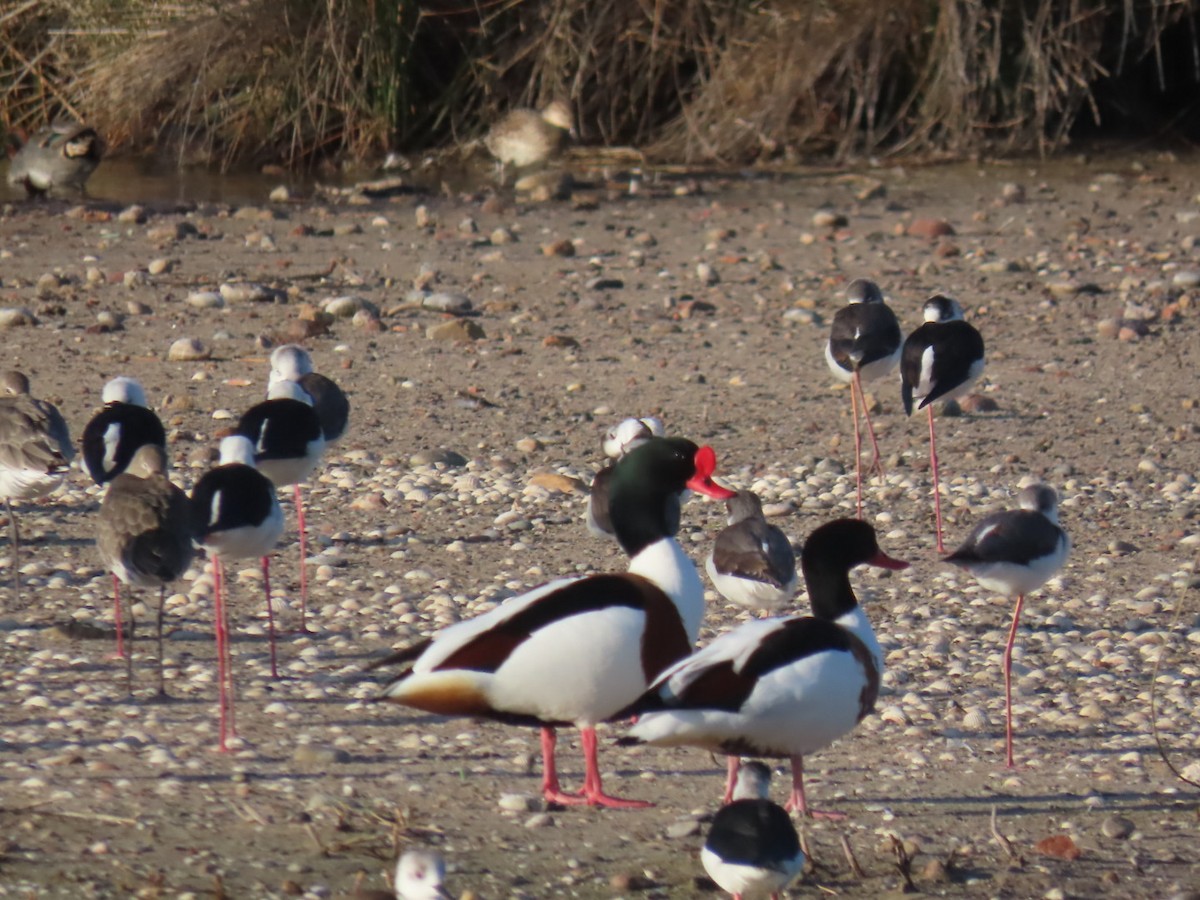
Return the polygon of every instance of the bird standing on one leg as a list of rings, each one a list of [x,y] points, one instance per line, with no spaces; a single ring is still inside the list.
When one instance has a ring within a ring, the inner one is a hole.
[[[272,387],[284,381],[295,385],[304,393],[300,399],[312,406],[317,416],[326,447],[336,442],[344,435],[349,420],[350,404],[346,395],[337,384],[327,377],[314,371],[311,357],[305,349],[294,343],[277,347],[271,354],[272,368],[269,383]],[[307,560],[307,540],[301,482],[296,480],[293,489],[293,502],[297,512],[300,559],[301,631],[307,632],[307,603],[308,597]]]
[[[1055,489],[1043,484],[1035,484],[1024,489],[1018,496],[1020,509],[999,512],[988,516],[975,526],[964,542],[944,560],[970,572],[983,587],[1017,599],[1003,657],[1006,711],[1006,767],[1013,767],[1013,718],[1011,684],[1012,653],[1025,595],[1041,586],[1063,568],[1070,546],[1069,538],[1059,524],[1057,515],[1058,497]]]
[[[13,370],[0,375],[0,496],[4,501],[10,524],[14,604],[20,605],[20,565],[19,558],[20,534],[12,503],[13,499],[26,500],[46,495],[60,485],[75,453],[66,422],[53,404],[31,396],[29,379],[23,373]]]
[[[861,278],[853,281],[847,288],[848,304],[835,314],[826,348],[826,361],[831,372],[842,381],[850,383],[854,424],[857,501],[857,517],[863,516],[861,449],[861,434],[859,424],[859,401],[866,421],[873,450],[872,468],[882,477],[883,470],[881,457],[862,383],[883,378],[894,370],[900,358],[902,337],[898,321],[893,311],[886,305],[882,292],[874,282]]]
[[[945,552],[941,511],[939,466],[932,404],[936,401],[947,401],[966,395],[983,372],[985,363],[984,341],[976,329],[964,321],[962,308],[956,300],[938,293],[927,300],[924,306],[924,323],[912,332],[904,342],[901,361],[902,397],[906,413],[910,416],[916,400],[918,409],[925,408],[928,414],[930,445],[930,459],[935,509],[937,551]]]
[[[227,738],[236,734],[233,706],[233,681],[229,649],[223,562],[224,558],[260,558],[262,567],[268,617],[272,677],[277,677],[274,622],[271,604],[268,556],[283,532],[283,517],[272,482],[254,467],[254,450],[249,440],[240,434],[222,439],[220,464],[204,474],[192,489],[191,500],[195,541],[209,552],[212,562],[214,581],[214,615],[217,650],[219,697],[219,750],[227,751]]]
[[[191,508],[186,494],[170,481],[166,473],[166,458],[163,449],[155,444],[145,444],[136,451],[124,472],[111,481],[100,508],[96,544],[105,564],[121,582],[136,587],[157,587],[159,591],[157,623],[158,696],[167,697],[163,670],[163,621],[166,585],[180,577],[190,564],[194,556]],[[132,654],[132,650],[126,656],[128,688],[132,695]],[[130,603],[130,634],[132,638],[132,607]],[[123,625],[118,619],[116,624],[119,631]]]
[[[288,380],[271,381],[267,400],[255,405],[242,416],[237,427],[237,433],[249,439],[254,450],[253,465],[277,487],[293,486],[301,553],[300,568],[301,594],[301,631],[307,631],[306,525],[300,484],[308,479],[318,464],[326,442],[320,418],[312,403],[312,397],[298,383]]]

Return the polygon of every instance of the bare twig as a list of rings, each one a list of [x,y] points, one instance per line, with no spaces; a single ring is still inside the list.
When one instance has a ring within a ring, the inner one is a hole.
[[[1151,676],[1150,697],[1150,713],[1152,733],[1160,758],[1176,778],[1192,787],[1200,787],[1200,783],[1185,777],[1169,758],[1161,735],[1158,726],[1158,718],[1156,692],[1159,671],[1165,654],[1168,641],[1185,605],[1186,594],[1181,590],[1180,598],[1173,617],[1164,632],[1164,639],[1157,655]]]
[[[990,821],[991,833],[994,839],[999,845],[1009,859],[1019,859],[1018,855],[1011,843],[1000,831],[997,824],[997,808],[994,804],[991,811]]]
[[[892,849],[896,859],[897,868],[904,882],[904,891],[914,893],[917,889],[912,877],[911,870],[913,861],[901,839],[895,835],[890,836]]]
[[[850,839],[848,834],[844,832],[840,835],[840,841],[843,852],[853,874],[856,878],[864,879],[868,876],[860,864],[852,847]]]
[[[9,808],[3,811],[16,814],[31,813],[36,815],[51,816],[130,827],[137,826],[138,820],[98,813],[64,810],[51,810],[39,808],[44,804],[37,804],[24,807]]]

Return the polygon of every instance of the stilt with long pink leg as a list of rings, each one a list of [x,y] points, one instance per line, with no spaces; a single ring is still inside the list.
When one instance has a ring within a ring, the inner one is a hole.
[[[902,399],[906,413],[910,415],[914,408],[928,410],[930,442],[931,476],[933,480],[937,548],[939,553],[944,552],[943,530],[940,499],[940,483],[932,402],[952,400],[966,395],[981,375],[985,365],[985,349],[982,337],[974,327],[963,321],[963,309],[955,299],[942,294],[936,294],[925,302],[923,310],[924,323],[912,332],[904,342],[901,358]]]
[[[839,380],[849,383],[854,424],[857,514],[860,519],[863,514],[863,480],[861,458],[861,433],[859,421],[859,407],[866,421],[873,449],[872,469],[882,476],[883,468],[878,443],[863,388],[863,380],[872,381],[885,377],[895,369],[900,357],[902,335],[897,318],[885,302],[881,290],[874,282],[861,278],[853,281],[847,288],[847,304],[835,314],[826,348],[826,359],[829,369]]]
[[[294,343],[278,347],[271,353],[270,396],[289,397],[309,404],[316,414],[325,446],[335,443],[343,436],[348,425],[350,406],[347,396],[335,382],[325,376],[315,372],[310,355],[305,349]],[[300,550],[300,566],[301,632],[308,632],[307,617],[308,583],[306,564],[307,556],[307,542],[301,479],[294,482],[294,503],[297,515]],[[286,482],[276,481],[279,486]]]
[[[283,517],[274,484],[253,466],[253,447],[245,436],[233,435],[222,440],[220,463],[201,477],[192,490],[191,501],[195,542],[209,552],[213,568],[221,719],[225,723],[228,708],[229,732],[233,731],[232,696],[233,678],[230,659],[223,559],[261,559],[266,596],[272,676],[277,677],[273,610],[271,604],[268,556],[283,532]]]
[[[1064,566],[1070,547],[1069,538],[1058,522],[1058,494],[1053,488],[1043,484],[1032,484],[1021,491],[1018,497],[1019,508],[991,514],[978,523],[961,545],[944,560],[970,572],[983,587],[1017,599],[1003,657],[1006,716],[1005,758],[1007,767],[1013,767],[1012,654],[1026,594],[1040,587]]]

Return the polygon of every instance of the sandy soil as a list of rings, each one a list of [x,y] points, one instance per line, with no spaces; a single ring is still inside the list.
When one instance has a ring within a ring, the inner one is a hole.
[[[1168,774],[1151,737],[1150,688],[1158,654],[1159,729],[1181,768],[1200,754],[1195,685],[1198,609],[1184,598],[1197,583],[1197,313],[1200,167],[1152,156],[1131,160],[643,181],[635,195],[593,181],[568,200],[540,204],[409,194],[354,205],[313,199],[258,207],[152,207],[142,223],[107,215],[108,205],[11,204],[0,218],[0,307],[28,307],[39,323],[4,330],[5,356],[82,431],[109,376],[136,375],[170,426],[176,480],[188,488],[208,464],[220,429],[264,394],[266,340],[295,335],[304,305],[352,295],[379,309],[307,339],[319,368],[351,392],[354,423],[309,490],[315,635],[285,638],[281,681],[268,678],[261,585],[248,565],[236,588],[240,750],[216,754],[210,577],[199,563],[169,600],[168,680],[174,702],[154,705],[149,609],[138,606],[137,697],[130,699],[112,649],[110,586],[91,543],[100,493],[76,470],[60,493],[18,511],[26,539],[23,609],[6,599],[0,619],[0,897],[329,897],[385,885],[398,847],[434,844],[448,857],[455,897],[714,897],[696,855],[721,791],[723,763],[700,751],[615,747],[621,727],[606,730],[600,755],[610,791],[655,801],[653,810],[541,809],[535,732],[470,721],[443,721],[370,702],[379,683],[360,671],[377,654],[557,574],[621,568],[620,554],[585,531],[583,491],[547,474],[590,480],[604,428],[629,414],[659,413],[672,432],[714,445],[726,483],[758,489],[796,544],[819,522],[854,511],[850,402],[822,361],[827,326],[849,280],[863,274],[880,282],[907,330],[934,288],[957,295],[989,345],[981,393],[996,409],[939,421],[951,545],[984,513],[1010,504],[1022,477],[1041,476],[1059,487],[1074,548],[1066,570],[1033,598],[1018,639],[1018,770],[1003,770],[1000,655],[1012,606],[936,560],[924,419],[904,417],[897,384],[873,388],[888,477],[869,486],[867,508],[887,552],[914,562],[906,573],[854,575],[888,657],[878,712],[847,740],[810,759],[809,797],[850,817],[805,824],[816,867],[788,896],[879,897],[903,885],[892,836],[916,853],[909,869],[922,894],[1001,897],[1194,896],[1200,884],[1195,793]],[[427,335],[451,318],[413,302],[413,282],[469,297],[482,338],[447,342]],[[686,507],[682,539],[699,562],[724,519],[719,505],[696,499]],[[276,605],[288,624],[297,622],[294,516],[276,559]],[[277,289],[265,299],[198,309],[188,295],[246,281]],[[203,341],[211,360],[168,362],[168,347],[183,336]],[[559,760],[568,786],[582,774],[577,736],[563,734]],[[742,617],[711,594],[703,641]],[[412,455],[444,448],[466,464],[424,465]],[[1037,849],[1054,835],[1070,837],[1074,860]],[[841,842],[851,845],[863,870],[853,873]]]

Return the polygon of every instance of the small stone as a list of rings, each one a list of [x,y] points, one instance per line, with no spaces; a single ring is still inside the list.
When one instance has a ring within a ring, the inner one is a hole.
[[[1175,273],[1172,279],[1172,283],[1176,286],[1187,288],[1192,288],[1200,286],[1200,270],[1186,269]]]
[[[945,220],[933,218],[916,218],[907,226],[907,235],[931,239],[941,237],[955,235],[955,230],[951,224]]]
[[[823,209],[817,211],[812,218],[812,223],[814,227],[831,229],[834,228],[845,228],[848,224],[848,219],[843,215],[827,209]]]
[[[1117,338],[1120,330],[1120,325],[1118,321],[1114,319],[1101,319],[1097,324],[1097,333],[1099,337],[1106,339],[1113,339]]]
[[[587,494],[589,490],[588,486],[579,479],[557,473],[546,472],[532,474],[529,479],[529,483],[552,492],[568,494],[573,493]],[[519,442],[517,448],[521,450]]]
[[[293,762],[300,765],[327,766],[332,764],[346,762],[349,758],[348,753],[342,749],[326,747],[310,744],[300,744],[294,750],[292,756]]]
[[[423,308],[440,312],[461,315],[471,312],[473,308],[472,301],[466,295],[450,292],[440,291],[421,296],[420,304]]]
[[[10,308],[0,308],[0,329],[24,326],[37,325],[37,320],[33,313],[26,307],[12,307]]]
[[[347,295],[332,298],[326,301],[322,308],[325,313],[334,318],[351,318],[360,311],[365,309],[373,311],[377,317],[379,311],[375,306],[362,298],[355,296]]]
[[[499,798],[498,805],[501,810],[513,812],[533,812],[542,810],[541,799],[528,794],[504,793]]]
[[[171,361],[194,361],[210,359],[211,353],[199,339],[193,338],[180,338],[171,345],[168,351],[167,358]]]
[[[963,412],[970,413],[986,413],[998,411],[999,407],[996,401],[992,398],[986,395],[976,394],[970,394],[961,400],[960,407]]]
[[[224,283],[220,285],[219,290],[222,297],[230,304],[250,302],[263,302],[273,300],[276,293],[265,286],[254,283],[246,282],[244,283]]]
[[[271,190],[268,196],[269,201],[275,203],[288,203],[291,199],[291,193],[288,187],[284,185],[280,185]]]
[[[673,839],[679,839],[691,837],[700,833],[701,827],[701,823],[695,819],[685,819],[673,823],[668,826],[666,830],[666,837]]]
[[[486,334],[481,325],[474,321],[463,319],[456,319],[427,328],[426,334],[428,339],[440,341],[456,342],[481,340],[486,338]]]
[[[698,281],[705,285],[712,285],[718,283],[720,279],[719,275],[713,266],[707,263],[701,262],[696,266],[696,276]]]
[[[440,464],[452,467],[461,467],[467,465],[467,459],[454,451],[443,448],[418,451],[410,456],[410,465],[417,466],[436,464]]]
[[[517,449],[524,453],[530,453],[538,451],[542,448],[542,443],[535,438],[524,438],[518,440],[515,445]]]
[[[160,275],[165,273],[169,273],[172,269],[174,264],[172,260],[168,258],[157,258],[150,261],[147,266],[147,271],[152,275]]]
[[[1101,825],[1101,832],[1106,838],[1122,840],[1126,839],[1135,831],[1135,823],[1128,818],[1113,815],[1105,818]]]
[[[197,309],[219,309],[225,307],[225,299],[219,292],[213,291],[197,291],[189,294],[184,300],[187,305]]]
[[[541,249],[544,256],[572,257],[575,255],[576,249],[574,243],[569,240],[564,239],[544,244]]]

